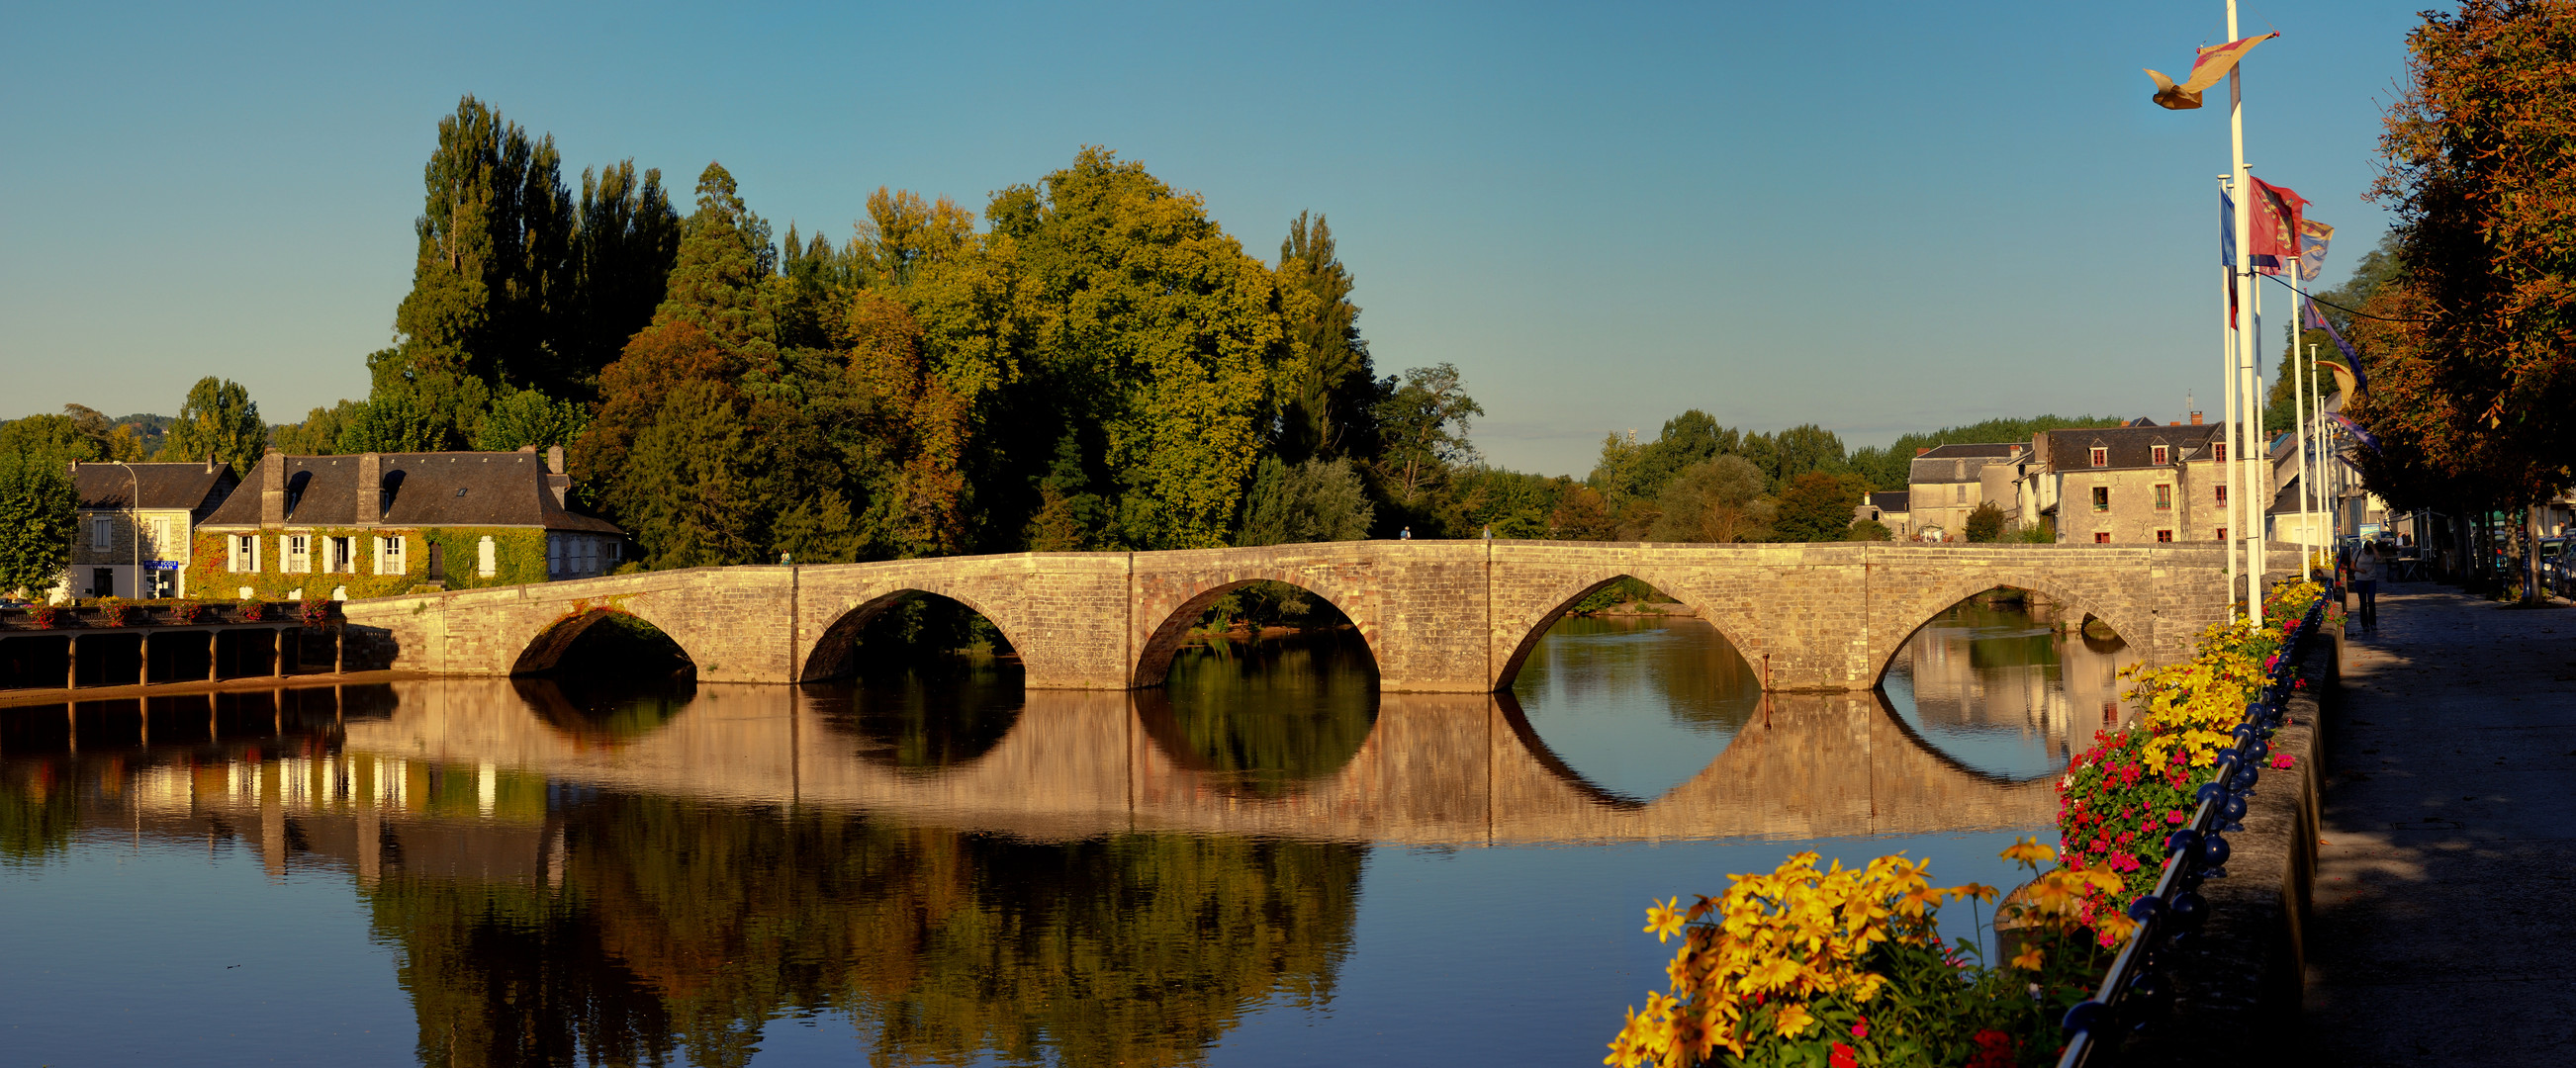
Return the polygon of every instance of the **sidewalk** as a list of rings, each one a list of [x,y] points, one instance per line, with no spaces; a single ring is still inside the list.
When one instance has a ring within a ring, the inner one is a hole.
[[[2431,583],[2406,583],[2380,597],[2381,634],[2359,636],[2344,649],[2341,707],[2327,719],[2323,823],[2311,922],[2305,931],[2307,1049],[2314,1064],[2348,1068],[2400,1064],[2556,1065],[2576,1057],[2576,788],[2576,609],[2508,610]]]

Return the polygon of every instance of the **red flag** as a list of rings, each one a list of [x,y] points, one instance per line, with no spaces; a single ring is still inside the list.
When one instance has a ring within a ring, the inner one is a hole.
[[[2257,193],[2252,205],[2253,209],[2251,255],[2257,273],[2280,274],[2284,264],[2299,261],[2304,250],[2300,235],[2302,222],[2301,213],[2308,202],[2289,188],[2272,185],[2254,177],[2252,181]]]

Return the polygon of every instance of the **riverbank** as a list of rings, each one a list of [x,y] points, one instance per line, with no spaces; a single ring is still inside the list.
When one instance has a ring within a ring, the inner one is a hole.
[[[2568,983],[2562,945],[2576,906],[2576,879],[2567,862],[2576,823],[2576,611],[2514,609],[2438,586],[2409,583],[2380,597],[2381,633],[2356,637],[2347,647],[2341,715],[2327,746],[2325,801],[2308,957],[2304,1046],[2313,1062],[2341,1066],[2427,1063],[2530,1064],[2554,1062],[2576,1042],[2576,986]]]
[[[245,691],[264,691],[398,682],[432,678],[426,673],[406,671],[370,671],[337,673],[318,671],[277,676],[251,676],[211,682],[199,681],[78,688],[20,689],[0,691],[0,709],[200,694]]]

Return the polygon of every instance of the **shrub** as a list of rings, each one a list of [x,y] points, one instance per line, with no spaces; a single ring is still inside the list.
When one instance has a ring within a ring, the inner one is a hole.
[[[1894,537],[1893,532],[1879,520],[1864,519],[1852,522],[1846,533],[1846,541],[1874,541],[1879,542],[1892,541]]]
[[[190,600],[173,601],[170,606],[173,621],[180,624],[196,624],[206,621],[211,612],[209,606],[200,601]]]
[[[130,602],[115,598],[103,598],[96,602],[95,607],[99,610],[98,619],[101,625],[107,627],[125,627],[133,624],[137,613],[137,606]]]
[[[263,622],[270,618],[270,606],[265,602],[254,599],[239,601],[237,608],[237,621],[248,623]]]

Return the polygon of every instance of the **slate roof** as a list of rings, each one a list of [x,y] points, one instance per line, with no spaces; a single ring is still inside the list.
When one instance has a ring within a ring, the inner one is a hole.
[[[540,455],[520,452],[440,452],[379,455],[381,483],[391,493],[380,514],[360,515],[360,456],[286,456],[275,466],[265,463],[202,525],[249,528],[260,526],[261,496],[272,468],[283,475],[287,526],[371,526],[413,528],[440,526],[501,526],[621,534],[620,528],[599,519],[574,513],[561,506],[549,484],[550,472]]]
[[[208,465],[202,462],[152,463],[75,463],[72,472],[80,509],[120,510],[132,507],[147,509],[188,509],[201,520],[225,501],[237,482],[228,464]]]
[[[1870,493],[1867,499],[1870,506],[1876,508],[1883,513],[1905,514],[1909,512],[1910,491],[1884,491]]]
[[[1985,466],[2009,460],[2023,446],[2019,443],[1963,443],[1938,446],[1915,457],[1909,467],[1909,483],[1961,483],[1978,481]]]
[[[2051,430],[2043,432],[2047,439],[2044,451],[2052,470],[2063,472],[2153,467],[2153,445],[2169,446],[2169,462],[2210,460],[2210,443],[2225,432],[2224,424],[2195,425],[2133,425],[2105,428]],[[2090,450],[2095,447],[2107,448],[2107,464],[2097,469],[2090,464]]]

